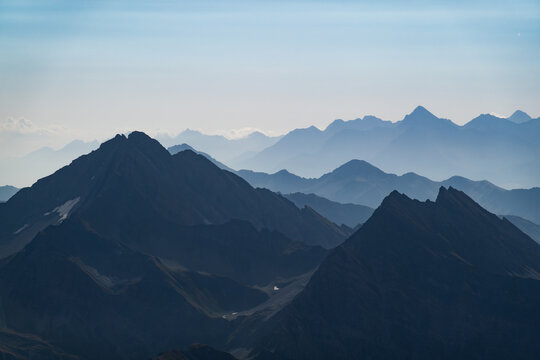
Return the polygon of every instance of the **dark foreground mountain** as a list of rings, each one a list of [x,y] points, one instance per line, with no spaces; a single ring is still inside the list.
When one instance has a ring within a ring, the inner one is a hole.
[[[312,127],[304,129],[296,129],[283,136],[279,141],[240,163],[230,165],[234,167],[266,172],[273,172],[285,169],[304,177],[319,177],[351,159],[363,159],[377,166],[396,173],[412,171],[437,179],[443,179],[457,174],[475,179],[487,179],[501,186],[509,188],[538,186],[540,179],[540,120],[518,114],[506,119],[487,114],[481,115],[462,126],[434,115],[420,105],[402,120],[394,123],[370,116],[350,121],[336,120],[323,130]],[[218,154],[204,149],[212,155]]]
[[[414,173],[407,173],[401,176],[387,173],[363,160],[351,160],[331,172],[326,174],[319,178],[302,178],[283,170],[274,174],[257,173],[247,170],[243,170],[236,172],[254,186],[267,188],[284,194],[298,192],[315,194],[337,202],[358,204],[376,208],[391,191],[396,190],[418,200],[435,199],[440,186],[451,186],[464,192],[488,210],[497,214],[510,214],[515,215],[540,224],[540,188],[506,190],[486,181],[473,181],[459,176],[455,176],[441,182],[434,181]]]
[[[252,355],[260,359],[362,359],[428,358],[449,359],[461,358],[474,359],[535,359],[540,352],[540,308],[540,246],[506,220],[489,213],[459,190],[441,188],[436,201],[419,202],[393,191],[364,225],[350,238],[327,257],[313,276],[305,289],[283,310],[264,325],[263,335]]]
[[[79,357],[65,353],[64,351],[44,341],[35,335],[24,334],[18,333],[9,329],[4,328],[0,330],[0,359],[19,360],[33,359],[44,360],[74,360],[79,359]]]
[[[354,204],[344,204],[332,201],[314,194],[292,193],[294,194],[285,194],[284,196],[295,203],[299,207],[309,206],[322,215],[337,224],[344,224],[354,229],[365,222],[371,215],[374,210],[366,206]],[[504,215],[503,217],[507,219],[519,229],[540,244],[540,226],[530,221],[514,215]]]
[[[148,359],[165,350],[184,348],[194,343],[204,343],[219,349],[225,348],[236,325],[235,316],[271,307],[274,313],[291,300],[292,296],[284,298],[278,290],[294,284],[293,294],[299,292],[328,252],[323,247],[307,245],[319,242],[327,246],[336,246],[351,229],[337,226],[309,208],[301,210],[288,200],[265,189],[254,189],[240,177],[220,169],[202,156],[186,150],[173,156],[158,143],[141,133],[132,133],[129,137],[119,136],[105,143],[97,150],[76,160],[52,175],[19,192],[6,203],[0,205],[2,258],[0,262],[0,323],[5,334],[16,334],[1,350],[40,359],[42,353],[72,354],[83,359]]]
[[[231,326],[219,315],[226,311],[238,311],[255,305],[266,298],[266,294],[223,278],[167,268],[159,259],[135,252],[119,242],[101,237],[80,220],[67,219],[62,225],[50,227],[38,235],[33,241],[0,269],[0,293],[4,326],[21,333],[35,334],[67,352],[91,359],[136,358],[147,358],[163,349],[186,346],[202,339],[218,346]]]
[[[15,187],[8,185],[4,186],[0,186],[0,202],[5,202],[15,194],[19,189]]]
[[[6,203],[0,205],[0,256],[4,257],[21,249],[40,230],[51,224],[55,224],[71,215],[76,215],[84,219],[102,235],[119,239],[135,246],[146,243],[149,236],[178,225],[221,224],[234,219],[246,220],[258,229],[266,228],[279,231],[292,239],[310,244],[332,247],[342,242],[348,234],[347,229],[338,227],[310,209],[299,210],[294,204],[282,197],[265,189],[254,189],[241,178],[227,171],[221,170],[205,158],[190,151],[185,151],[172,155],[156,141],[139,132],[133,132],[127,137],[119,135],[101,145],[99,149],[77,159],[48,177],[41,179],[29,188],[22,189]]]

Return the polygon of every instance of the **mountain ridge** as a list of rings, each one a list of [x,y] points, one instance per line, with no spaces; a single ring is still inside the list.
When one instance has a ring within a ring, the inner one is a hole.
[[[262,172],[275,172],[281,169],[286,169],[303,177],[319,177],[353,158],[360,158],[393,172],[400,173],[411,171],[423,174],[431,178],[442,179],[458,174],[471,178],[484,178],[506,187],[528,187],[537,186],[540,182],[540,172],[536,170],[540,167],[537,161],[540,153],[540,142],[536,135],[540,130],[540,121],[534,119],[520,123],[486,114],[481,115],[461,126],[449,120],[437,117],[423,107],[419,106],[399,122],[385,122],[381,120],[357,120],[332,122],[324,131],[311,132],[306,129],[294,129],[274,144],[260,151],[254,156],[239,163],[234,164],[233,168],[242,168]],[[500,162],[509,165],[508,171],[500,171]],[[366,122],[366,126],[361,126],[362,122]]]
[[[519,216],[536,223],[540,223],[540,210],[537,204],[540,199],[540,188],[505,190],[485,180],[479,181],[470,180],[461,176],[453,176],[443,181],[435,181],[412,172],[400,175],[385,172],[363,160],[351,160],[319,178],[303,178],[283,170],[274,174],[259,173],[242,169],[236,173],[243,177],[254,186],[261,187],[266,187],[271,190],[283,193],[313,193],[333,201],[344,203],[348,202],[376,208],[385,196],[396,189],[420,200],[435,199],[440,186],[452,186],[465,192],[489,210],[498,214],[509,214]]]

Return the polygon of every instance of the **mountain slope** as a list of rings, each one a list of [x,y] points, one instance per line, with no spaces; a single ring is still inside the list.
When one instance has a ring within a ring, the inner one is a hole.
[[[216,350],[210,347],[205,345],[196,344],[189,347],[188,349],[180,351],[178,350],[174,350],[163,353],[158,356],[153,359],[155,360],[236,360],[233,356],[227,353]]]
[[[418,202],[396,192],[389,195],[366,223],[350,238],[326,258],[303,291],[261,330],[263,336],[252,354],[261,359],[392,358],[422,359],[427,358],[452,359],[512,358],[534,359],[540,350],[538,341],[540,314],[537,304],[540,299],[540,246],[507,221],[487,212],[460,191],[441,188],[436,202]]]
[[[234,219],[242,219],[250,222],[258,229],[266,228],[280,231],[293,240],[330,247],[337,245],[349,234],[310,209],[299,210],[294,204],[282,197],[265,189],[254,189],[241,178],[229,172],[221,170],[204,157],[187,150],[171,156],[158,142],[139,132],[133,132],[127,138],[120,135],[102,144],[98,150],[77,159],[71,164],[40,180],[30,188],[22,189],[6,203],[0,205],[0,217],[4,219],[0,227],[0,255],[6,256],[21,249],[38,231],[67,217],[75,214],[84,219],[101,234],[134,244],[145,240],[140,237],[146,231],[179,225],[221,224]]]
[[[0,329],[0,358],[5,359],[21,360],[28,359],[53,360],[74,360],[79,359],[79,357],[65,353],[64,351],[46,342],[34,335],[22,334],[6,328]]]
[[[540,226],[530,221],[524,219],[517,216],[508,215],[503,216],[511,222],[523,232],[529,236],[538,243],[540,244]]]
[[[488,210],[497,214],[510,214],[522,217],[534,222],[540,222],[540,188],[506,190],[496,186],[487,181],[474,181],[458,176],[454,176],[441,182],[434,181],[414,173],[407,173],[400,176],[393,174],[386,173],[365,161],[359,160],[352,160],[317,179],[306,179],[284,171],[274,174],[257,173],[245,170],[236,172],[254,186],[265,187],[273,191],[288,193],[300,192],[305,193],[313,193],[333,201],[377,207],[381,202],[391,191],[396,190],[418,200],[435,199],[440,186],[451,186],[463,191]]]
[[[374,210],[371,208],[366,206],[353,204],[343,204],[331,201],[313,194],[305,194],[296,192],[298,193],[287,194],[283,196],[295,203],[300,208],[307,206],[311,207],[316,211],[336,224],[344,224],[352,228],[354,228],[360,224],[364,223],[372,214]]]
[[[171,271],[158,259],[137,253],[118,242],[101,237],[81,221],[69,219],[60,225],[51,227],[41,233],[22,251],[0,269],[0,296],[2,300],[3,320],[6,326],[19,332],[36,334],[66,351],[87,358],[147,358],[163,349],[187,345],[202,340],[216,344],[228,331],[229,324],[218,316],[220,312],[227,310],[227,301],[215,302],[219,297],[208,292],[219,291],[220,282],[228,280],[210,279],[215,284],[204,288],[200,287],[190,273]],[[249,307],[264,299],[256,290],[236,286],[235,292],[240,298],[251,299],[245,306]]]
[[[200,152],[196,150],[189,145],[184,143],[185,144],[176,145],[172,146],[167,149],[172,155],[174,155],[182,151],[189,150],[194,152],[205,157],[209,160],[219,168],[223,170],[228,170],[226,171],[234,172],[235,171],[212,157],[210,155],[203,152]]]

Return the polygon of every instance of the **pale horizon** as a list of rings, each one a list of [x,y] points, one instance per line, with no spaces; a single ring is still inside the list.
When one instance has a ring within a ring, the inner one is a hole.
[[[177,133],[189,128],[208,134],[234,134],[230,131],[251,128],[273,135],[311,126],[322,128],[335,119],[354,119],[369,114],[397,122],[419,104],[438,116],[450,119],[460,125],[483,113],[510,114],[519,108],[533,117],[540,116],[540,4],[534,1],[494,2],[483,1],[454,3],[414,1],[406,4],[390,0],[380,3],[340,1],[330,3],[312,0],[289,2],[280,1],[182,2],[99,1],[87,2],[56,1],[51,3],[28,1],[4,1],[0,6],[0,124],[12,119],[25,119],[42,132],[58,134],[64,143],[69,139],[105,139],[113,133],[138,129],[152,133],[160,132]]]

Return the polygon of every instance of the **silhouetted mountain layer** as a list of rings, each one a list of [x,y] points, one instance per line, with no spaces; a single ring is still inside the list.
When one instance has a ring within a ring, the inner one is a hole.
[[[222,224],[233,219],[242,219],[250,222],[258,229],[266,228],[279,231],[292,239],[331,248],[342,242],[348,233],[310,209],[299,210],[295,205],[281,196],[264,189],[254,189],[241,178],[229,172],[221,170],[205,158],[190,151],[185,151],[172,155],[156,141],[139,132],[133,132],[127,138],[120,135],[102,144],[98,150],[77,159],[48,177],[41,179],[29,188],[22,189],[6,203],[0,205],[0,217],[4,220],[0,225],[0,255],[5,256],[21,249],[40,230],[48,225],[56,223],[73,213],[84,219],[102,235],[122,240],[129,244],[147,243],[145,238],[162,228],[167,229],[179,225]]]
[[[213,163],[219,168],[223,170],[228,170],[226,171],[234,172],[234,170],[232,169],[220,162],[215,159],[208,154],[196,150],[189,145],[184,143],[185,144],[176,145],[169,147],[168,150],[172,155],[174,155],[180,152],[188,150],[192,151],[196,153],[205,157]]]
[[[509,188],[539,186],[540,179],[540,119],[527,120],[520,112],[507,119],[499,118],[492,115],[481,115],[461,127],[448,120],[436,117],[420,105],[401,121],[393,123],[370,116],[350,121],[336,120],[323,131],[313,127],[291,131],[274,144],[242,162],[233,165],[233,167],[265,172],[274,172],[285,169],[305,177],[318,177],[352,159],[362,159],[392,172],[401,174],[412,171],[437,179],[442,179],[458,174],[474,179],[487,179],[501,186]]]
[[[496,186],[487,181],[474,181],[458,176],[454,176],[441,182],[434,181],[414,173],[408,173],[400,176],[393,174],[386,173],[365,161],[359,160],[352,160],[317,179],[302,178],[287,172],[283,170],[274,174],[258,173],[247,170],[243,170],[236,172],[254,186],[267,188],[273,191],[284,193],[292,193],[296,192],[311,193],[342,203],[353,203],[376,208],[391,191],[396,190],[418,200],[435,199],[440,186],[451,186],[463,191],[488,210],[497,214],[509,214],[516,215],[534,222],[540,222],[540,188],[506,190]]]
[[[540,320],[540,246],[508,221],[489,213],[459,190],[441,188],[436,201],[419,202],[393,191],[364,225],[342,245],[338,247],[325,259],[304,290],[281,312],[263,326],[261,339],[252,355],[261,359],[303,359],[354,358],[393,359],[397,358],[418,359],[434,358],[443,359],[465,358],[470,359],[534,359],[540,351],[538,324]]]
[[[19,189],[15,187],[8,185],[4,186],[0,186],[0,202],[5,202],[15,194]]]
[[[251,157],[260,151],[276,143],[282,136],[270,137],[260,132],[256,131],[244,137],[235,139],[229,139],[220,135],[207,135],[195,130],[187,129],[176,136],[160,135],[155,138],[166,147],[170,147],[179,144],[187,143],[200,151],[211,154],[219,158],[219,160],[226,163],[230,166],[234,167],[240,162],[247,158]]]
[[[344,224],[352,228],[355,228],[362,224],[370,217],[374,210],[365,206],[353,204],[344,204],[332,201],[322,197],[312,194],[295,193],[291,194],[285,194],[284,196],[295,203],[299,207],[309,206],[322,215],[337,224]],[[537,242],[540,243],[540,226],[530,221],[514,215],[499,216],[504,217],[508,220],[523,232],[528,235]]]
[[[523,232],[531,237],[535,241],[540,244],[540,225],[534,223],[525,219],[521,218],[517,216],[508,215],[503,216],[511,222]]]
[[[308,206],[336,224],[344,224],[349,227],[354,228],[360,224],[364,223],[373,213],[374,209],[366,206],[354,204],[344,204],[332,201],[314,194],[305,194],[297,192],[297,193],[283,195],[294,203],[300,208]]]
[[[97,148],[99,144],[97,141],[88,142],[84,142],[80,140],[75,140],[58,150],[53,149],[49,147],[45,147],[32,152],[23,156],[14,157],[0,158],[0,183],[6,183],[13,184],[19,187],[31,185],[38,179],[51,173],[63,166],[67,165],[76,158]]]

